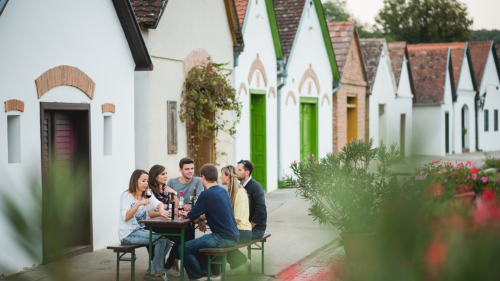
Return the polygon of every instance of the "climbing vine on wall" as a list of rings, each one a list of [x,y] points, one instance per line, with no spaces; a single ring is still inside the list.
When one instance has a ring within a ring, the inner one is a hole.
[[[222,131],[227,133],[232,136],[236,133],[236,124],[240,122],[242,104],[237,100],[236,91],[231,85],[229,78],[231,72],[223,68],[229,63],[216,63],[209,57],[205,66],[200,66],[192,68],[187,75],[184,85],[182,94],[183,100],[179,115],[181,121],[186,122],[188,130],[188,149],[192,151],[198,151],[199,143],[195,140],[201,140],[206,137],[216,139],[218,132]],[[229,120],[223,118],[224,111],[230,111],[234,112],[234,118],[229,118]]]

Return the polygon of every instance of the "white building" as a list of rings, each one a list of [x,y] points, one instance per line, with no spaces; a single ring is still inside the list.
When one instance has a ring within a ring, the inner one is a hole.
[[[152,10],[155,0],[140,1],[131,0],[155,66],[155,71],[148,73],[137,73],[135,79],[136,83],[135,92],[136,167],[147,170],[156,163],[165,166],[170,177],[179,176],[179,160],[185,157],[193,157],[197,168],[206,163],[217,163],[223,166],[234,163],[234,137],[219,131],[217,144],[213,138],[207,138],[200,142],[200,150],[197,156],[188,152],[188,134],[186,124],[178,119],[178,113],[183,100],[181,96],[187,74],[194,67],[206,65],[206,59],[210,56],[215,63],[228,63],[224,70],[232,71],[239,53],[244,48],[234,0],[214,1],[195,1],[191,0],[175,1],[162,1],[163,6]],[[220,116],[232,120],[233,115],[216,112]],[[216,151],[221,152],[216,160]]]
[[[475,109],[476,83],[472,66],[468,43],[446,43],[450,47],[451,57],[451,62],[453,69],[453,83],[454,97],[453,138],[453,145],[452,149],[453,153],[458,154],[476,151],[476,124]]]
[[[316,158],[324,157],[333,150],[332,99],[333,82],[340,79],[330,38],[323,12],[321,1],[317,0],[289,1],[273,1],[284,55],[286,61],[287,83],[278,94],[278,99],[280,111],[279,121],[280,127],[280,176],[291,173],[289,166],[291,162],[306,159],[308,155],[312,155]]]
[[[478,143],[477,148],[486,151],[496,151],[500,150],[499,112],[500,108],[500,70],[498,56],[495,50],[495,44],[491,41],[483,42],[469,42],[471,57],[475,75],[475,80],[477,83],[478,96],[477,119],[477,135]]]
[[[369,92],[371,93],[369,100],[369,136],[374,139],[374,146],[379,146],[382,141],[387,145],[395,143],[400,146],[401,135],[399,123],[401,119],[399,110],[396,105],[396,99],[398,96],[398,90],[391,64],[389,53],[385,39],[376,38],[374,39],[360,39],[360,43],[366,70],[368,81]]]
[[[237,136],[235,140],[235,160],[248,159],[255,165],[252,177],[262,184],[263,188],[268,191],[277,190],[278,176],[278,166],[277,141],[278,133],[277,94],[278,84],[277,61],[283,59],[283,57],[272,0],[255,1],[245,0],[235,0],[242,28],[242,32],[245,44],[245,50],[239,57],[239,63],[235,70],[235,83],[239,99],[243,104],[241,121],[237,128]]]
[[[396,117],[392,126],[399,130],[399,144],[402,153],[406,156],[411,156],[412,152],[413,128],[412,129],[413,121],[413,86],[411,78],[411,74],[409,64],[407,46],[406,42],[392,42],[387,44],[392,67],[397,87],[397,93],[395,106],[396,110]]]
[[[49,174],[48,165],[57,151],[59,161],[67,168],[85,167],[85,180],[89,182],[84,191],[85,207],[78,210],[80,215],[75,221],[74,228],[60,229],[70,237],[75,236],[74,229],[80,229],[81,237],[66,245],[69,255],[92,251],[117,242],[119,195],[128,188],[130,176],[135,167],[134,142],[134,74],[136,70],[152,70],[153,67],[129,1],[124,0],[104,1],[98,0],[76,1],[55,0],[39,1],[0,1],[0,25],[3,29],[0,33],[0,96],[5,105],[5,111],[0,119],[0,167],[2,181],[0,191],[13,196],[24,215],[32,218],[41,225],[42,211],[34,209],[30,186],[32,181],[45,183]],[[8,275],[47,261],[48,253],[42,242],[43,233],[32,232],[38,244],[32,248],[36,258],[26,255],[18,246],[17,240],[19,233],[9,227],[2,212],[0,220],[2,226],[0,263],[6,270],[0,274]],[[49,184],[41,184],[42,204],[54,204]],[[68,186],[67,199],[74,199],[74,191]]]
[[[410,69],[414,87],[413,120],[413,154],[420,155],[444,155],[452,152],[453,96],[453,86],[450,48],[445,44],[418,44],[416,45],[408,45],[408,49]]]

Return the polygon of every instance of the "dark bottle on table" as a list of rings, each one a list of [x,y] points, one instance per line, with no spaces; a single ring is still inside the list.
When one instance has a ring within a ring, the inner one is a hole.
[[[174,193],[170,193],[169,208],[170,215],[170,219],[172,219],[173,220],[175,216],[174,213],[174,203],[175,205]]]
[[[195,205],[198,198],[197,195],[197,191],[198,190],[194,189],[194,194],[191,201],[192,208],[194,208]]]
[[[178,214],[180,217],[180,212],[183,211],[184,200],[183,195],[183,191],[180,191],[180,195],[178,205]]]

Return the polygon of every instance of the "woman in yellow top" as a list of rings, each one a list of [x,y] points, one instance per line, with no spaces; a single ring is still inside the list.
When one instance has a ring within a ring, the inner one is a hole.
[[[238,180],[236,168],[231,165],[229,165],[221,169],[221,177],[222,184],[227,186],[235,218],[240,235],[239,239],[239,243],[242,244],[250,242],[252,235],[252,227],[249,218],[249,199],[246,190],[240,184]],[[227,259],[232,269],[226,273],[230,276],[235,274],[244,273],[246,268],[250,265],[250,261],[244,255],[234,252],[240,250],[235,250],[227,253]]]

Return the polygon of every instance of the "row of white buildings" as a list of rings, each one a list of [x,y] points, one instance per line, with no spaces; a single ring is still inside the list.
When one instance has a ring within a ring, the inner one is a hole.
[[[250,159],[255,165],[254,177],[269,191],[277,189],[279,179],[289,172],[289,163],[313,155],[323,157],[330,152],[338,152],[348,140],[374,138],[377,146],[381,140],[398,144],[405,155],[417,154],[438,155],[480,150],[500,150],[498,119],[500,104],[498,50],[492,42],[410,45],[403,42],[387,43],[382,39],[359,39],[354,22],[326,23],[320,0],[109,0],[66,1],[50,0],[41,2],[0,0],[0,96],[6,107],[0,122],[0,168],[4,184],[0,185],[0,192],[14,192],[20,206],[30,197],[29,185],[33,178],[41,183],[49,177],[48,164],[56,152],[70,166],[84,163],[88,169],[87,207],[81,212],[86,219],[83,238],[70,246],[70,255],[92,251],[117,242],[119,195],[127,188],[130,175],[135,168],[148,170],[154,163],[166,166],[170,177],[178,176],[178,161],[189,155],[187,126],[178,118],[186,74],[193,68],[205,64],[208,57],[219,63],[230,62],[225,68],[232,73],[231,82],[243,106],[241,119],[234,137],[221,132],[217,139],[202,143],[204,154],[197,157],[197,166],[203,163],[234,164],[241,159]],[[19,251],[14,230],[9,228],[0,238],[0,262],[6,270],[0,274],[8,275],[42,262],[47,255],[40,235],[39,258],[28,256]],[[50,186],[42,184],[42,204],[50,204]],[[6,225],[5,217],[0,214],[0,225]],[[223,118],[232,119],[232,114],[224,114]]]

